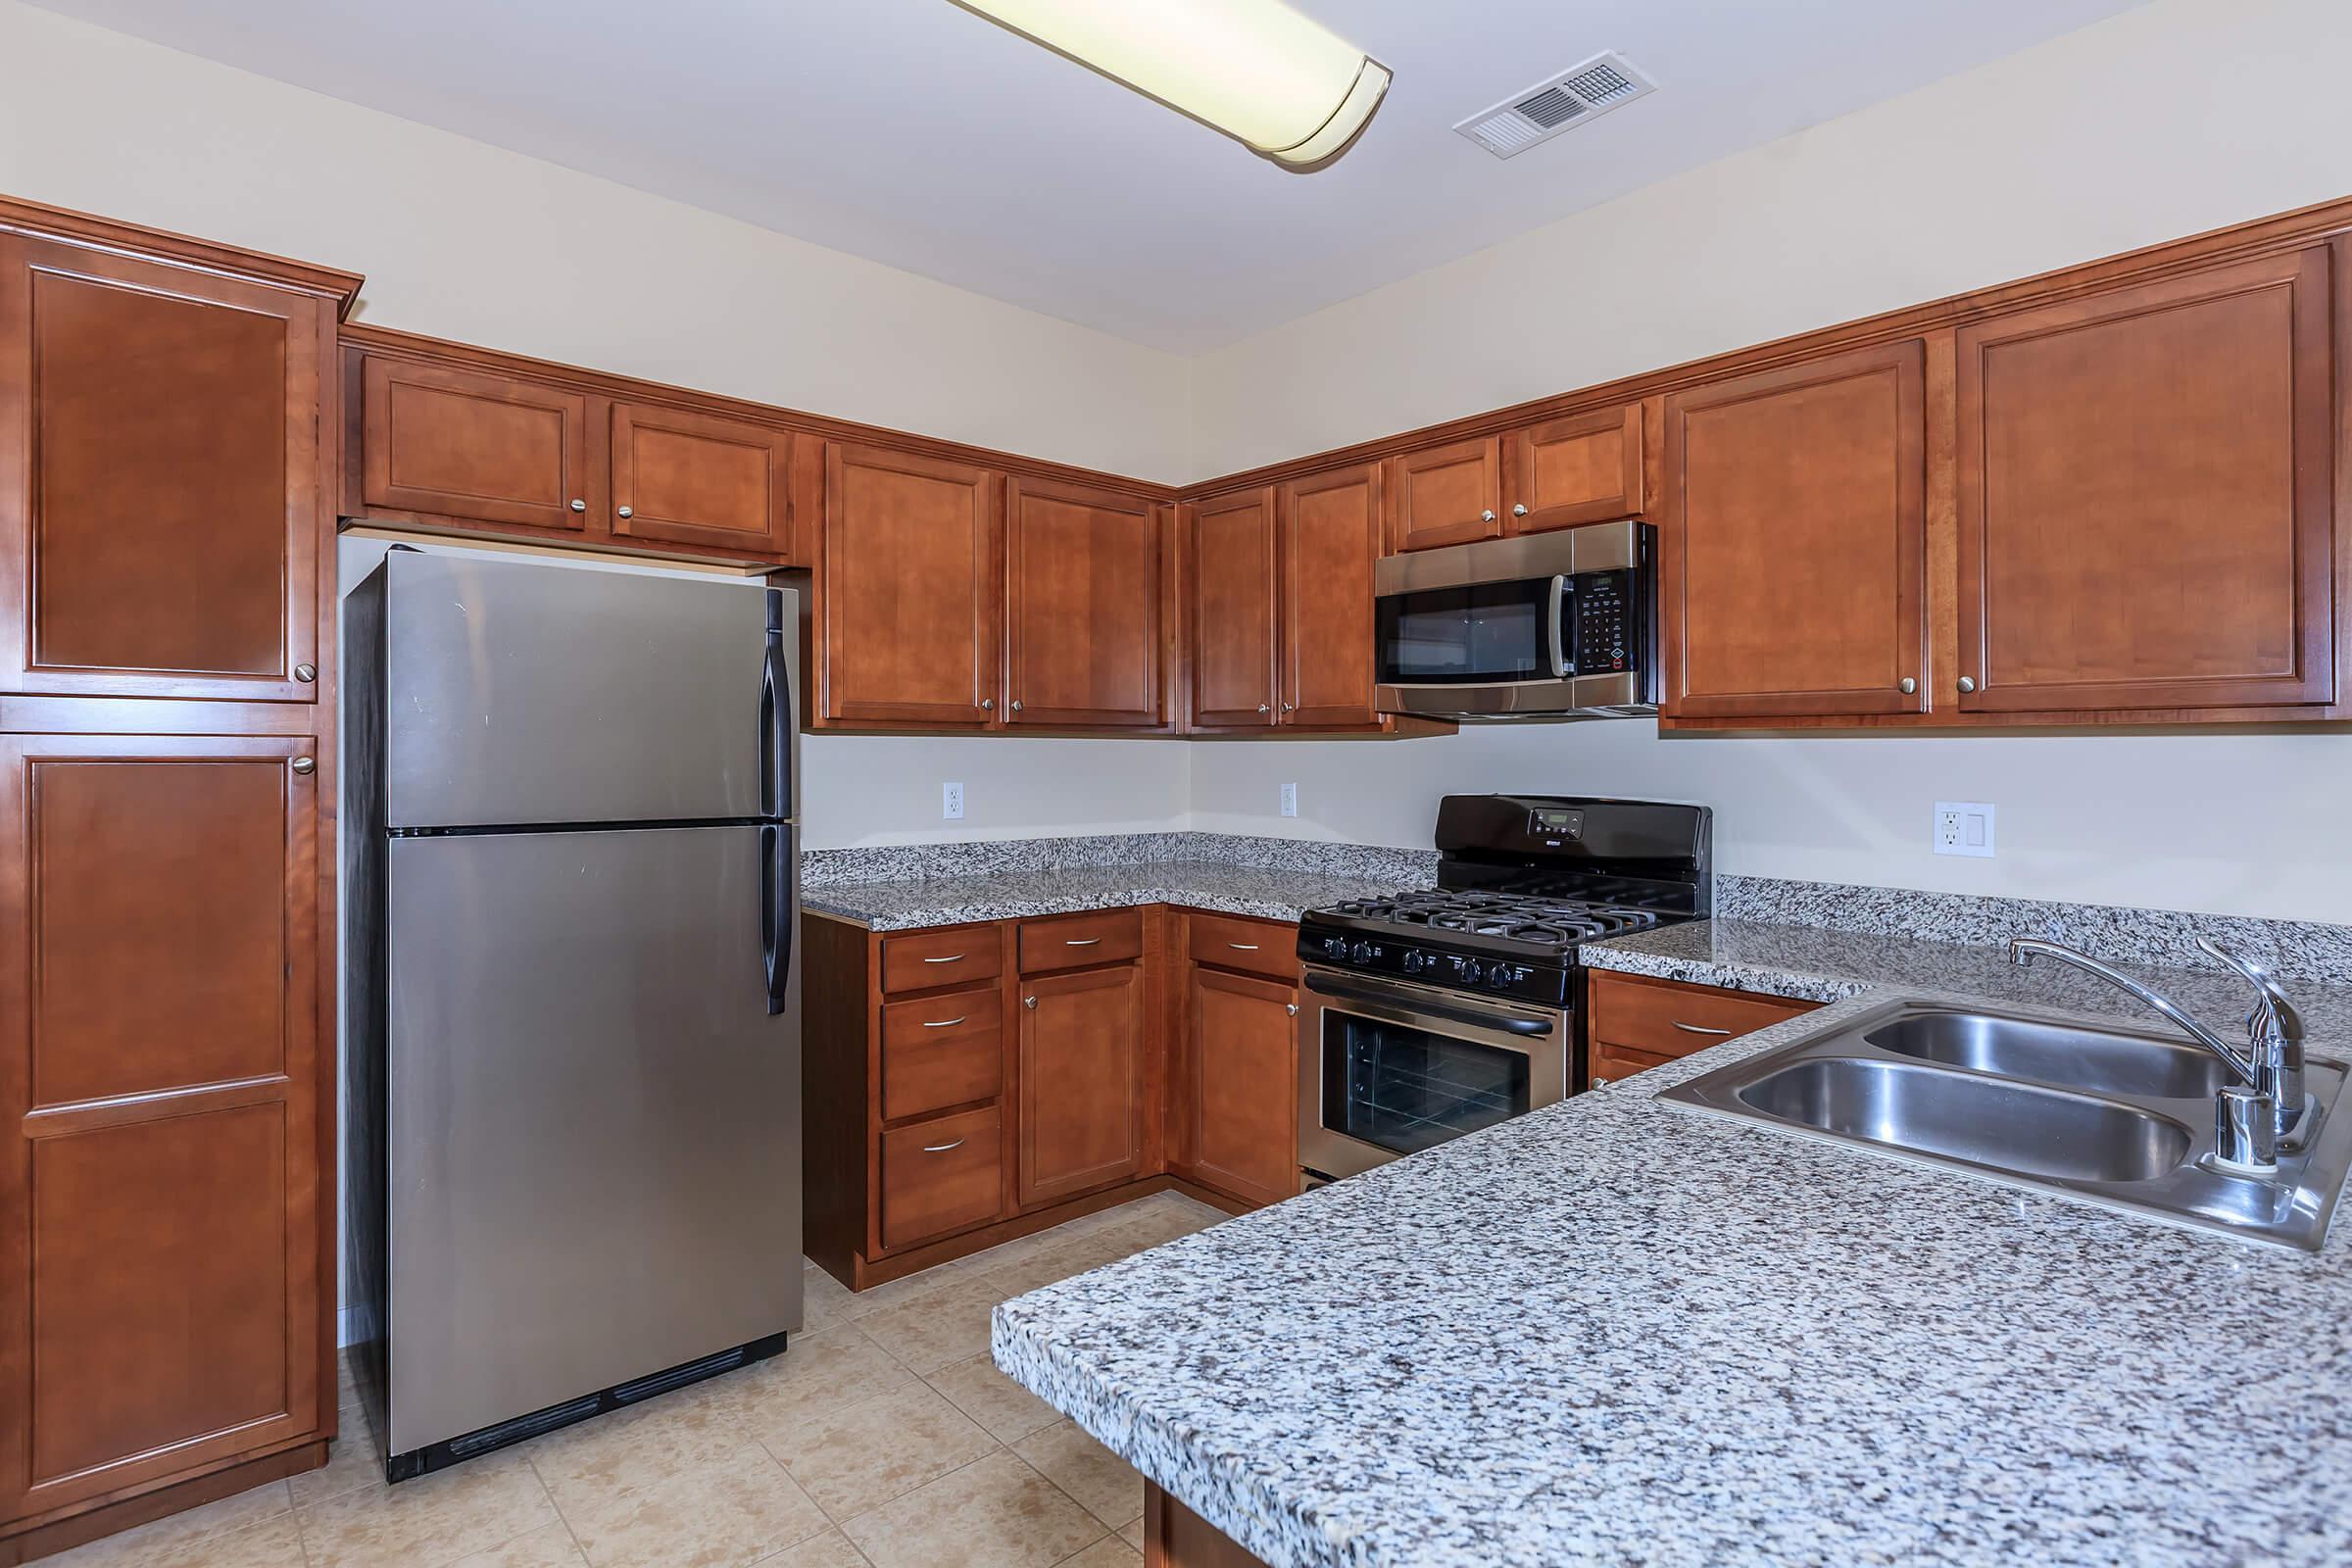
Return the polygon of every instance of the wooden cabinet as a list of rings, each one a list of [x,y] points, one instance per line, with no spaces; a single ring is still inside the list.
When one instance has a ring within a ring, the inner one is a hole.
[[[1024,979],[1021,986],[1018,1066],[1019,1106],[1017,1198],[1023,1206],[1048,1202],[1136,1176],[1143,1157],[1146,1031],[1144,970],[1135,962]]]
[[[581,534],[606,512],[606,490],[593,470],[588,446],[588,397],[514,375],[368,355],[363,368],[361,412],[362,498],[367,509],[478,519],[484,522]]]
[[[1298,1187],[1296,1043],[1298,1006],[1296,984],[1198,965],[1191,969],[1186,1006],[1185,1081],[1179,1086],[1194,1118],[1189,1169],[1196,1180],[1248,1202],[1272,1203],[1296,1195]]]
[[[817,591],[820,712],[829,719],[978,728],[989,723],[998,705],[1004,479],[995,471],[870,447],[835,444],[828,449]]]
[[[1987,716],[2034,710],[2196,710],[2329,703],[2335,700],[2335,395],[2330,249],[2324,245],[2002,315],[1960,327],[1957,342],[1960,709]]]
[[[320,921],[315,737],[0,736],[0,1120],[10,1135],[0,1174],[0,1523],[123,1494],[322,1432],[325,1305],[331,1300],[331,1117],[322,1117]]]
[[[1594,1088],[1813,1010],[1815,1004],[1598,970],[1590,973],[1586,1013],[1589,1083]]]
[[[1380,466],[1366,463],[1293,481],[1283,487],[1281,514],[1281,646],[1283,654],[1280,713],[1285,725],[1319,727],[1374,727],[1380,722],[1373,702],[1374,664],[1373,569],[1380,551],[1382,490]]]
[[[322,379],[332,352],[335,307],[332,297],[42,236],[0,230],[0,693],[312,702],[315,697],[321,542],[333,516],[319,449]]]
[[[1641,515],[1644,503],[1644,431],[1642,412],[1639,404],[1598,409],[1544,421],[1507,434],[1503,439],[1503,491],[1505,532],[1516,535]]]
[[[1388,546],[1391,554],[1459,544],[1502,536],[1499,437],[1484,437],[1412,451],[1388,460],[1387,494],[1389,505]]]
[[[1269,727],[1277,723],[1279,627],[1277,571],[1278,491],[1263,487],[1195,503],[1186,509],[1184,524],[1190,664],[1190,722],[1199,727]]]
[[[886,1130],[881,1134],[879,1234],[884,1249],[901,1249],[996,1219],[1004,1209],[1001,1109],[993,1103],[965,1112]]]
[[[610,410],[610,469],[613,534],[624,539],[745,550],[782,560],[792,556],[789,532],[788,463],[793,436],[779,428],[656,405],[614,401]]]
[[[1854,715],[1921,711],[1927,708],[1926,454],[1923,343],[1914,339],[1844,352],[1671,394],[1665,400],[1665,504],[1661,529],[1661,612],[1666,713],[1676,716]]]
[[[1159,509],[1150,502],[1108,490],[1014,476],[1006,502],[1004,607],[1005,643],[1004,722],[1015,726],[1152,727],[1162,722],[1165,710]]]

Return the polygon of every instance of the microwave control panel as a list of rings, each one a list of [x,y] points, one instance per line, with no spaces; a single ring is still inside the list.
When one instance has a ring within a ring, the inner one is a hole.
[[[1628,672],[1637,667],[1642,641],[1641,612],[1635,590],[1637,572],[1629,569],[1577,574],[1571,581],[1572,653],[1568,661],[1570,674],[1592,675]]]

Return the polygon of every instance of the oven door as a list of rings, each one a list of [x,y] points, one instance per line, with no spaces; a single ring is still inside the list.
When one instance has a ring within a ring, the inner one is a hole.
[[[1308,1010],[1299,1050],[1299,1155],[1302,1168],[1330,1178],[1351,1175],[1563,1098],[1567,1088],[1569,1045],[1566,1014],[1386,979],[1309,966],[1302,977]]]

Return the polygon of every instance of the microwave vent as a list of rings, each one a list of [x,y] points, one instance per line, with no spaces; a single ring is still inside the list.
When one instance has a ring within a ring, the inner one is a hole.
[[[1566,71],[1537,82],[1497,104],[1456,122],[1452,128],[1497,158],[1507,158],[1655,90],[1655,83],[1623,57],[1611,51],[1594,56]]]

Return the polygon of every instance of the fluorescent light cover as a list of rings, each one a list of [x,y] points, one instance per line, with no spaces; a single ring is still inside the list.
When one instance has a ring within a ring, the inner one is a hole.
[[[957,3],[1240,140],[1275,162],[1297,169],[1315,168],[1344,152],[1370,120],[1391,80],[1387,68],[1278,0],[957,0]]]

